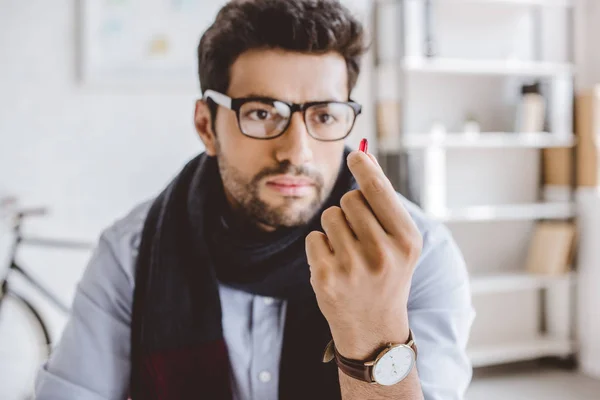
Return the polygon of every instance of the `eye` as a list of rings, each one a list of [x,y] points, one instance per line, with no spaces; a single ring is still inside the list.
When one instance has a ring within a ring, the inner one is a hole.
[[[331,114],[324,112],[323,112],[316,115],[316,119],[318,123],[327,125],[335,123],[335,117]]]
[[[246,116],[253,120],[260,121],[264,121],[271,118],[271,113],[268,111],[264,109],[254,109],[256,110],[247,111]]]

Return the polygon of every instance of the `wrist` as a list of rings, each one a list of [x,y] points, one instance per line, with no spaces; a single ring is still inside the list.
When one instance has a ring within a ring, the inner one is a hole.
[[[338,334],[332,329],[334,343],[339,353],[347,358],[357,360],[369,360],[375,356],[377,352],[389,343],[406,343],[410,335],[410,331],[407,317],[393,322],[376,327],[371,325],[365,324],[364,328],[358,331],[342,330]]]

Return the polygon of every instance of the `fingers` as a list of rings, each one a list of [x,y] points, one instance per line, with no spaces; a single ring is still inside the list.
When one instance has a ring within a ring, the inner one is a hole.
[[[374,215],[371,209],[360,190],[354,190],[345,194],[341,200],[341,208],[346,218],[349,222],[354,233],[360,242],[364,243],[368,246],[385,239],[386,233]]]
[[[353,250],[357,240],[348,224],[348,222],[341,208],[337,207],[330,207],[323,212],[321,218],[321,223],[327,237],[333,249],[333,253],[349,252]]]
[[[372,161],[372,157],[360,152],[352,152],[348,157],[348,166],[355,178],[365,199],[371,208],[376,218],[387,233],[393,236],[403,235],[408,230],[412,231],[414,228],[414,223],[408,212],[401,203],[395,190],[383,171],[377,164]]]
[[[368,157],[381,169],[380,164],[379,165],[378,161],[375,156],[370,153],[367,153]]]
[[[306,238],[305,243],[308,264],[312,266],[312,265],[316,265],[318,261],[328,258],[332,256],[332,252],[326,235],[321,232],[314,231],[309,233]]]

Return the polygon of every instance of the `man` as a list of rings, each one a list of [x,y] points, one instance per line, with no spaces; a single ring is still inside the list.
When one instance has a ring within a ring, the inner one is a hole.
[[[395,193],[373,156],[345,149],[343,141],[350,133],[361,107],[350,100],[364,49],[363,29],[344,7],[334,0],[252,0],[227,3],[199,44],[199,75],[204,95],[195,108],[195,125],[207,151],[189,163],[163,193],[105,231],[80,285],[61,344],[40,372],[36,387],[37,399],[235,399],[239,400],[310,399],[461,399],[472,375],[465,349],[473,314],[464,262],[447,229],[426,219],[418,208]]]

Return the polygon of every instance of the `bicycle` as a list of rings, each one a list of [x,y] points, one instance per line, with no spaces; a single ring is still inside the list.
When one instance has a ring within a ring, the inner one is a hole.
[[[25,296],[12,288],[10,282],[11,276],[18,275],[32,290],[40,295],[64,315],[68,315],[70,309],[52,291],[30,273],[18,260],[19,251],[23,245],[56,249],[89,251],[93,246],[88,243],[27,236],[23,235],[23,225],[26,218],[47,215],[47,210],[43,208],[21,209],[12,213],[12,242],[9,250],[7,268],[5,272],[0,271],[0,398],[5,399],[9,398],[18,400],[31,396],[35,374],[51,353],[53,343],[48,324],[42,312]],[[3,376],[11,376],[15,378],[1,382]],[[0,206],[14,203],[5,199]],[[4,362],[7,371],[2,371]]]

